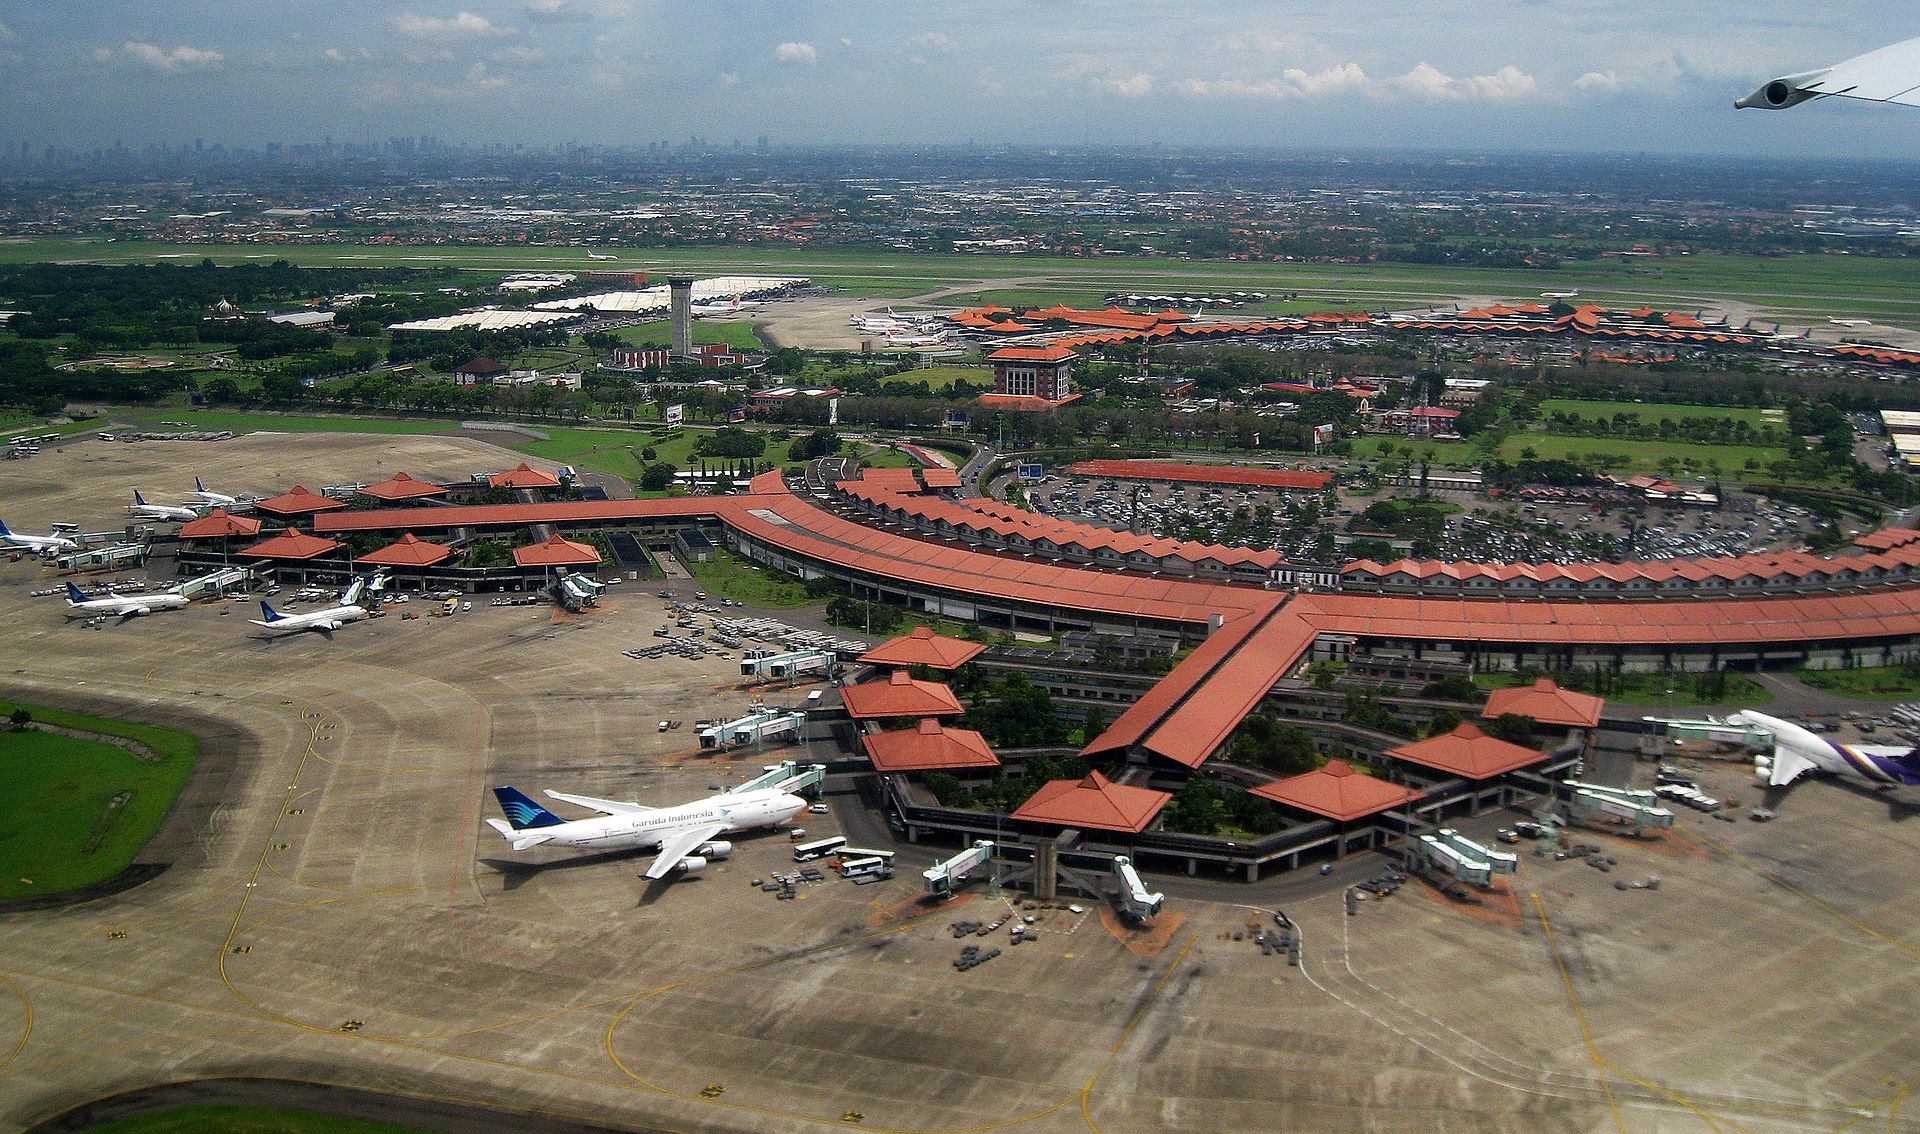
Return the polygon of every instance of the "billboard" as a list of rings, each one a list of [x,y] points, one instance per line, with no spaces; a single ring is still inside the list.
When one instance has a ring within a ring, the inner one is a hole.
[[[729,410],[728,419],[729,423],[740,423],[746,420],[747,414],[744,407],[735,407]]]
[[[1044,465],[1040,463],[1021,462],[1018,469],[1020,478],[1024,481],[1038,481],[1045,478]]]
[[[1336,427],[1332,424],[1324,424],[1313,427],[1312,445],[1316,448],[1329,444],[1336,439],[1337,433]]]
[[[666,407],[664,419],[665,423],[670,426],[682,425],[684,418],[684,404],[675,404]]]
[[[839,398],[829,398],[829,412],[828,425],[834,425],[838,424],[838,404]]]

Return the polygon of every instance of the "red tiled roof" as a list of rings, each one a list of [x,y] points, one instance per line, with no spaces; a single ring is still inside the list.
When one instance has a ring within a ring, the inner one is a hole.
[[[297,484],[290,492],[255,503],[256,510],[284,516],[310,514],[347,508],[347,502],[312,493]]]
[[[928,490],[957,489],[964,485],[959,472],[954,469],[939,467],[927,467],[920,470],[922,481]]]
[[[1056,780],[1045,784],[1013,813],[1011,818],[1059,825],[1063,827],[1137,833],[1145,829],[1172,797],[1168,792],[1113,783],[1097,770],[1080,780]]]
[[[1332,474],[1318,471],[1187,464],[1151,461],[1109,460],[1085,460],[1068,466],[1064,471],[1074,475],[1216,484],[1253,485],[1281,488],[1321,490],[1331,481]]]
[[[242,556],[290,560],[308,560],[343,546],[340,542],[302,533],[291,527],[270,538],[239,552]]]
[[[1853,542],[1855,546],[1877,551],[1886,551],[1920,541],[1920,530],[1904,528],[1887,528],[1856,537]],[[182,535],[186,535],[186,527],[182,527]]]
[[[1076,353],[1069,348],[1056,344],[1042,347],[1006,347],[995,351],[987,356],[987,361],[1023,361],[1056,362],[1077,357]]]
[[[400,472],[387,481],[360,489],[361,494],[385,500],[409,499],[447,494],[449,489],[413,478],[404,472]]]
[[[978,731],[946,728],[936,719],[924,717],[916,728],[888,731],[862,737],[862,743],[876,770],[884,773],[952,769],[998,767],[1002,763]]]
[[[224,508],[214,508],[209,514],[183,524],[178,531],[180,538],[189,540],[222,538],[249,537],[257,535],[261,527],[261,521],[256,518],[230,515]]]
[[[1386,750],[1385,755],[1474,780],[1482,780],[1527,766],[1545,759],[1545,753],[1488,736],[1472,723],[1463,722],[1449,733]]]
[[[1550,679],[1541,678],[1531,686],[1496,690],[1491,693],[1481,715],[1488,720],[1510,713],[1529,717],[1542,724],[1592,728],[1598,725],[1605,700],[1600,697],[1562,689]]]
[[[924,717],[952,715],[962,712],[962,706],[946,684],[914,680],[904,671],[895,671],[888,680],[868,682],[842,688],[841,695],[849,716],[857,720],[897,717]]]
[[[356,563],[400,567],[425,567],[444,561],[453,553],[450,548],[421,540],[409,532],[403,535],[398,541],[356,559]]]
[[[1067,398],[1055,401],[1032,395],[1018,395],[991,393],[986,393],[978,396],[975,401],[987,407],[1023,411],[1039,412],[1054,409],[1077,399],[1081,396],[1076,393]]]
[[[567,540],[557,534],[544,542],[514,549],[513,556],[517,566],[549,566],[598,564],[603,560],[598,550],[592,546]]]
[[[533,469],[529,464],[524,462],[507,472],[493,475],[489,481],[490,486],[518,489],[529,488],[554,488],[559,486],[559,479],[552,474]]]
[[[901,666],[924,665],[943,670],[953,670],[971,660],[987,648],[984,644],[973,643],[937,634],[927,627],[921,625],[908,634],[881,644],[857,660],[863,663]]]
[[[1343,760],[1333,759],[1318,770],[1252,788],[1251,794],[1342,822],[1390,810],[1422,797],[1423,793],[1359,771]]]

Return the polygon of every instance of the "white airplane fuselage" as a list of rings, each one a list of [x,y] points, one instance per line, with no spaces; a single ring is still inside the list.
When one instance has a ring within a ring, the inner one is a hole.
[[[778,789],[765,789],[735,795],[721,795],[668,808],[596,817],[515,832],[501,832],[510,839],[532,835],[545,836],[543,845],[602,851],[657,848],[681,830],[719,824],[727,833],[776,825],[805,809],[806,801]]]
[[[289,615],[276,613],[263,601],[263,612],[267,614],[266,619],[251,619],[250,623],[276,633],[287,633],[310,630],[329,631],[367,617],[367,609],[356,605],[340,605],[316,611]]]
[[[1784,786],[1808,771],[1819,771],[1880,786],[1920,785],[1920,754],[1908,746],[1881,746],[1838,743],[1824,738],[1798,725],[1748,709],[1729,715],[1729,722],[1753,726],[1770,733],[1775,743],[1772,754],[1756,761],[1756,771],[1772,786]]]
[[[122,617],[135,617],[161,610],[183,608],[189,603],[183,595],[169,592],[159,594],[139,596],[110,596],[96,599],[68,600],[68,606],[74,613],[71,617],[86,615],[114,615]]]

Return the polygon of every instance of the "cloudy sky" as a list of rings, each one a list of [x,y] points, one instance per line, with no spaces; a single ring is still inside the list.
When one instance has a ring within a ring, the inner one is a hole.
[[[0,142],[94,146],[123,142],[374,140],[427,133],[451,142],[632,143],[702,136],[712,143],[934,142],[1517,149],[1887,157],[1920,155],[1920,111],[1832,100],[1780,114],[1732,110],[1732,100],[1778,72],[1811,69],[1920,32],[1914,0],[1852,0],[1845,4],[1624,0],[1405,0],[1378,2],[1031,0],[792,2],[785,0],[300,0],[0,0]]]

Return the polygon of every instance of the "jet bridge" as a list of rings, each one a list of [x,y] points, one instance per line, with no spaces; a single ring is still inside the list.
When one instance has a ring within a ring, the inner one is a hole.
[[[762,775],[729,789],[729,794],[738,794],[765,788],[777,789],[793,794],[798,794],[808,788],[817,787],[823,783],[826,773],[826,766],[822,764],[801,765],[794,761],[784,761],[774,765],[766,765]]]
[[[804,673],[829,670],[836,660],[833,652],[822,650],[803,650],[777,654],[768,657],[743,659],[741,663],[741,676],[777,679],[790,678]]]
[[[1164,895],[1157,892],[1149,892],[1128,857],[1116,856],[1112,863],[1113,874],[1120,887],[1117,902],[1119,912],[1130,921],[1147,921],[1159,913],[1164,903]]]
[[[1674,813],[1658,804],[1658,798],[1652,791],[1608,786],[1567,780],[1562,783],[1572,792],[1568,806],[1570,821],[1584,826],[1638,837],[1643,830],[1672,828],[1674,824]]]
[[[797,736],[804,726],[807,718],[804,712],[789,713],[781,710],[763,710],[735,720],[726,722],[701,730],[699,736],[702,747],[708,749],[722,749],[782,737]]]
[[[1518,859],[1516,855],[1486,847],[1449,828],[1443,828],[1433,834],[1422,834],[1415,842],[1414,847],[1418,861],[1424,868],[1484,888],[1489,887],[1494,874],[1512,874],[1517,871]]]
[[[946,898],[965,882],[971,874],[991,860],[996,845],[991,840],[979,840],[971,847],[923,872],[926,893],[937,898]]]
[[[205,593],[222,593],[231,589],[244,589],[253,577],[252,569],[243,567],[230,567],[216,570],[205,575],[186,580],[174,589],[183,596],[190,599]]]
[[[1643,722],[1653,728],[1643,737],[1642,754],[1664,758],[1672,753],[1672,749],[1689,742],[1705,742],[1747,752],[1770,751],[1774,742],[1770,732],[1752,725],[1711,717],[1695,719],[1643,717]]]

